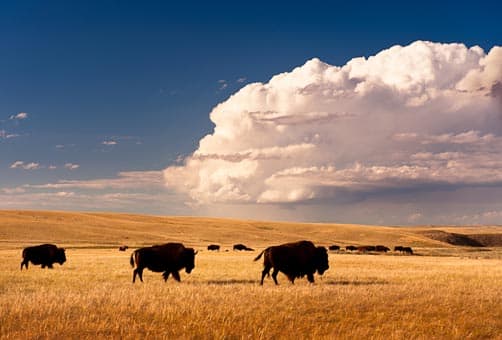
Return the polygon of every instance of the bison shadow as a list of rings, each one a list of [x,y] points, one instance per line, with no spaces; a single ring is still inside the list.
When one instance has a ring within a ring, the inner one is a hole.
[[[389,284],[390,282],[385,280],[377,279],[369,279],[365,280],[332,280],[320,281],[321,284],[332,285],[338,285],[345,286],[343,285],[360,286],[381,285]]]
[[[226,280],[209,280],[204,283],[218,285],[224,285],[243,284],[254,284],[252,285],[259,283],[259,281],[257,280],[234,279],[233,279],[230,279]]]

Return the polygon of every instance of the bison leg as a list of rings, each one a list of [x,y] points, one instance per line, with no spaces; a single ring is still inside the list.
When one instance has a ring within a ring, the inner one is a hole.
[[[143,272],[143,268],[136,268],[135,270],[134,268],[133,275],[133,283],[135,283],[136,274],[137,275],[138,275],[140,279],[141,282],[143,282],[142,276]]]
[[[266,265],[262,272],[261,280],[260,285],[263,285],[264,277],[266,276],[270,276],[269,272],[271,268],[267,266]]]
[[[179,271],[173,271],[171,272],[173,277],[176,281],[180,282],[180,276],[178,272]]]
[[[47,265],[43,264],[42,263],[41,268],[45,268],[45,266]]]
[[[51,263],[47,265],[49,269],[53,269],[53,264]]]
[[[170,273],[171,272],[167,271],[165,272],[164,272],[162,276],[163,276],[165,282],[166,282],[170,274]]]
[[[272,277],[276,285],[278,285],[277,276],[279,272],[279,270],[274,268],[274,271],[272,273]]]
[[[314,283],[314,277],[313,273],[308,273],[307,276],[307,278],[310,283]]]
[[[27,269],[28,269],[28,265],[29,261],[27,260],[23,260],[21,263],[21,271],[23,267],[23,264],[26,268]]]

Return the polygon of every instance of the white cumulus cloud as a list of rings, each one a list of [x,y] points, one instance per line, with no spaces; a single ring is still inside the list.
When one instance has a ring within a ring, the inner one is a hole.
[[[187,195],[192,202],[199,204],[226,203],[295,203],[336,198],[341,193],[373,193],[386,190],[413,189],[438,185],[456,187],[502,185],[502,91],[498,91],[502,83],[502,47],[494,47],[487,53],[477,46],[469,48],[462,44],[446,44],[418,41],[406,46],[394,46],[368,58],[354,58],[342,66],[329,65],[315,58],[289,72],[276,75],[266,83],[250,83],[214,108],[209,116],[215,126],[214,131],[200,140],[198,148],[179,165],[170,166],[164,170],[164,177],[168,187]]]
[[[11,120],[24,120],[28,118],[28,113],[24,112],[20,112],[14,115],[12,115],[8,118]]]
[[[16,169],[20,168],[26,170],[36,170],[41,168],[40,164],[35,162],[32,162],[26,163],[23,161],[16,161],[10,165],[11,170],[12,169]]]

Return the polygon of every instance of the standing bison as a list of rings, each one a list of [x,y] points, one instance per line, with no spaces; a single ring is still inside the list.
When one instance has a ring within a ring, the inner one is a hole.
[[[41,265],[42,268],[48,267],[48,268],[52,269],[54,263],[59,263],[61,266],[66,261],[65,250],[64,248],[59,248],[53,244],[43,244],[41,245],[24,248],[22,254],[23,259],[21,263],[21,271],[24,265],[28,270],[28,265],[30,261],[34,265]]]
[[[207,250],[212,251],[219,251],[220,249],[220,245],[215,244],[211,244],[207,246]]]
[[[144,268],[147,268],[155,272],[163,272],[164,281],[167,281],[170,273],[178,283],[180,280],[179,270],[185,268],[186,273],[191,273],[194,267],[195,256],[197,252],[195,252],[193,248],[186,248],[182,243],[169,243],[161,245],[157,245],[150,247],[146,247],[135,250],[131,255],[130,259],[130,263],[132,267],[136,266],[133,272],[133,282],[134,284],[137,274],[139,277],[142,283],[143,281],[142,277]]]
[[[254,261],[259,260],[264,254],[264,267],[262,274],[260,285],[263,285],[264,276],[269,275],[270,268],[273,268],[272,277],[276,285],[278,284],[277,277],[279,271],[284,273],[293,284],[295,279],[306,275],[309,282],[314,283],[314,274],[316,271],[321,275],[329,268],[327,251],[325,247],[315,247],[313,243],[309,241],[301,241],[293,243],[289,243],[281,245],[268,247],[257,256]]]

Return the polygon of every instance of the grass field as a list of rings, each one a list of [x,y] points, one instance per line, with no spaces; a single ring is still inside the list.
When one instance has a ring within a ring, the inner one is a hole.
[[[502,339],[502,298],[500,292],[502,280],[502,249],[497,247],[476,248],[455,246],[426,237],[420,232],[431,228],[401,228],[343,225],[298,224],[193,218],[168,218],[132,215],[34,212],[0,212],[0,239],[2,243],[0,269],[0,338],[5,339],[66,338],[205,338],[228,339],[308,338],[433,339]],[[300,279],[292,286],[281,273],[278,287],[268,278],[263,287],[258,285],[263,262],[254,262],[253,258],[266,246],[300,239],[310,239],[319,244],[384,244],[392,247],[397,244],[413,246],[418,256],[404,256],[391,253],[384,255],[371,254],[366,255],[330,252],[330,269],[312,285]],[[201,250],[196,258],[196,267],[190,275],[181,272],[182,283],[170,280],[165,284],[160,274],[145,270],[144,283],[132,283],[132,269],[128,262],[131,251],[119,252],[116,246],[125,243],[133,247],[178,240]],[[21,251],[24,246],[50,241],[67,248],[68,262],[51,270],[42,270],[38,265],[20,272]],[[209,252],[202,249],[209,243],[220,243],[226,249],[239,241],[257,249],[253,252]],[[453,228],[455,233],[472,234],[477,233],[499,235],[502,231],[498,226],[477,228]]]

